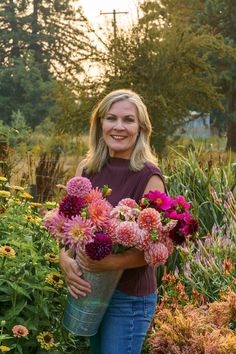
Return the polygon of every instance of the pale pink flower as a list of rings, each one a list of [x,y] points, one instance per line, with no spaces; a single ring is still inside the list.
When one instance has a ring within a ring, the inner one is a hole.
[[[109,223],[110,217],[111,205],[105,200],[96,200],[98,201],[94,201],[88,205],[88,209],[89,217],[94,224],[97,230],[98,231],[104,229],[105,226]]]
[[[146,208],[141,211],[138,217],[138,224],[140,228],[143,228],[148,230],[155,229],[159,228],[161,226],[161,222],[160,213],[156,210],[152,208]]]
[[[21,325],[15,325],[12,329],[12,330],[14,337],[26,337],[29,333],[28,329],[25,326]]]
[[[65,223],[64,228],[63,226],[64,236],[63,243],[73,248],[77,251],[82,248],[84,248],[85,244],[92,241],[95,229],[94,225],[91,221],[86,219],[79,216],[74,216],[76,217],[73,217]]]
[[[89,193],[92,188],[92,185],[89,179],[85,177],[77,176],[78,177],[74,177],[69,180],[66,185],[66,189],[69,195],[73,195],[83,198]]]
[[[168,252],[167,247],[163,244],[159,242],[154,242],[150,243],[148,248],[144,250],[144,257],[147,263],[150,265],[156,266],[163,265],[165,264],[167,260],[169,255]]]
[[[46,212],[43,218],[43,222],[45,227],[48,228],[50,224],[51,219],[56,215],[58,215],[58,208],[57,208],[50,210]]]
[[[124,205],[129,207],[132,208],[138,208],[138,205],[135,200],[134,200],[130,198],[125,198],[121,200],[118,204],[118,206],[124,206]]]
[[[126,205],[117,205],[116,207],[112,209],[111,213],[111,217],[123,221],[133,221],[135,220],[137,216],[138,210],[133,209],[130,207]]]
[[[116,228],[116,242],[124,246],[128,246],[132,247],[140,243],[140,230],[136,222],[125,221],[120,223],[119,224]]]

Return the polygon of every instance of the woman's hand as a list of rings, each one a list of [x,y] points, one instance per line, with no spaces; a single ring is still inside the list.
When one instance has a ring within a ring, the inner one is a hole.
[[[60,253],[60,265],[64,273],[68,289],[71,295],[76,299],[81,296],[85,296],[89,293],[91,292],[91,286],[88,282],[81,278],[82,274],[82,273],[75,259],[71,258],[65,250],[61,250]]]

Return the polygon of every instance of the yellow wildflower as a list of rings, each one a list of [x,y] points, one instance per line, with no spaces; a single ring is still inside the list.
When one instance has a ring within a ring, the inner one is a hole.
[[[1,246],[0,249],[0,256],[13,257],[15,257],[16,253],[16,252],[12,247],[5,245],[6,246]]]
[[[0,182],[6,182],[7,180],[7,178],[2,176],[0,176]]]
[[[52,209],[57,207],[57,203],[56,202],[52,202],[48,201],[44,204],[47,209]]]
[[[26,192],[22,192],[24,193],[19,194],[19,196],[25,199],[32,199],[33,197],[33,196]]]
[[[38,207],[42,206],[42,203],[32,202],[29,203],[31,206]]]
[[[51,253],[46,253],[48,254],[45,254],[44,258],[47,262],[52,263],[59,263],[59,256],[55,254]]]
[[[7,352],[11,350],[8,346],[1,345],[0,348],[1,352]]]
[[[0,191],[0,197],[7,197],[5,198],[10,197],[11,193],[9,191],[1,190]]]
[[[62,277],[60,273],[55,273],[51,274],[48,274],[45,279],[45,282],[49,284],[50,285],[54,286],[58,288],[63,286],[64,283],[62,279],[60,278]]]
[[[42,332],[36,337],[38,342],[40,343],[42,349],[50,350],[51,349],[55,346],[54,338],[53,337],[53,333],[51,332],[45,331],[43,332]]]

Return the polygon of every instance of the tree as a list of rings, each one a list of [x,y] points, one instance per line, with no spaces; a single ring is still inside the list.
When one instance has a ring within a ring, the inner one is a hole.
[[[48,115],[50,110],[54,103],[50,95],[50,91],[52,90],[52,80],[43,80],[41,72],[31,55],[27,55],[23,58],[12,59],[7,67],[1,66],[0,69],[0,119],[10,125],[13,111],[20,110],[24,116],[27,122],[31,127],[35,127],[42,119]]]
[[[18,58],[25,55],[25,51],[32,51],[36,62],[39,65],[43,78],[47,79],[50,70],[58,77],[75,78],[76,75],[83,70],[81,63],[88,58],[92,57],[95,51],[95,47],[91,45],[91,41],[87,32],[87,21],[81,9],[78,5],[75,13],[75,0],[2,0],[0,10],[0,63],[7,66],[12,58]]]
[[[225,110],[224,115],[216,111],[212,112],[217,119],[222,127],[222,120],[226,121],[227,143],[227,148],[236,151],[236,63],[235,58],[229,57],[216,59],[212,56],[211,60],[217,68],[219,85],[220,85],[225,96],[224,103]],[[235,49],[236,47],[236,4],[234,0],[206,0],[204,3],[203,11],[197,12],[198,26],[204,25],[208,25],[213,29],[215,33],[220,34],[224,37],[225,43]]]
[[[217,85],[217,76],[214,67],[209,60],[210,55],[222,55],[228,49],[223,40],[220,36],[216,36],[210,31],[203,28],[193,31],[187,20],[192,17],[192,10],[189,1],[181,0],[179,10],[184,12],[184,20],[179,20],[179,16],[170,11],[171,7],[179,5],[179,2],[169,0],[160,2],[147,1],[141,6],[142,14],[137,25],[133,27],[130,33],[120,33],[115,43],[118,56],[116,60],[117,72],[116,78],[112,70],[108,70],[104,82],[107,91],[111,89],[125,87],[133,88],[144,97],[150,112],[154,128],[153,143],[159,152],[163,151],[169,139],[172,139],[176,128],[186,120],[191,110],[195,110],[201,113],[208,112],[214,108],[223,109],[220,101],[223,96],[219,91]],[[107,68],[112,67],[114,60],[107,55]],[[109,53],[112,53],[113,40]],[[187,1],[189,6],[184,6]]]

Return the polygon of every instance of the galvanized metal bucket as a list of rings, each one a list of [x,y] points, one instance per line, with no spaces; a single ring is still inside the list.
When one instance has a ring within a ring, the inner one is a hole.
[[[86,296],[78,299],[73,298],[70,294],[68,294],[63,321],[63,326],[72,333],[79,336],[92,336],[96,334],[105,312],[108,306],[111,297],[122,274],[123,270],[111,271],[107,271],[99,273],[93,273],[83,270],[83,276],[87,281],[91,283],[92,288],[92,292]]]

